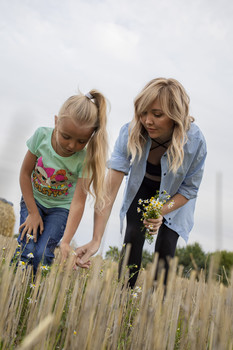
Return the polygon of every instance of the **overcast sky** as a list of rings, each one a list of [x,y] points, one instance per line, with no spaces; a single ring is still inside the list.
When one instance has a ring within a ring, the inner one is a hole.
[[[27,149],[25,143],[38,126],[54,126],[54,116],[67,98],[80,90],[85,93],[94,87],[103,92],[110,102],[111,108],[108,117],[108,127],[111,150],[121,126],[133,117],[133,99],[148,81],[157,77],[172,77],[180,81],[186,89],[191,99],[191,112],[206,137],[208,152],[204,177],[200,190],[195,213],[195,225],[190,235],[189,243],[198,242],[206,252],[218,249],[233,250],[233,188],[232,184],[233,122],[232,102],[233,96],[233,2],[229,0],[170,0],[164,1],[140,0],[34,0],[0,0],[0,95],[1,117],[0,140],[1,169],[0,196],[13,201],[18,224],[20,192],[18,181],[20,166]],[[103,241],[102,250],[106,251],[109,245],[121,246],[122,240],[119,231],[119,213],[122,196],[122,189],[116,201]],[[84,217],[76,236],[76,241],[79,245],[87,242],[92,237],[92,213],[89,202]],[[184,246],[183,242],[179,239],[179,245]]]

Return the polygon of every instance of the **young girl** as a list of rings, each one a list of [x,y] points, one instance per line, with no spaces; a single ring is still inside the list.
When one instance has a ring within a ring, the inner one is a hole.
[[[142,252],[145,239],[145,230],[141,230],[142,225],[141,214],[137,212],[139,199],[149,199],[156,194],[156,190],[167,192],[172,198],[162,207],[162,215],[157,219],[151,219],[144,222],[145,227],[150,229],[152,234],[158,234],[154,250],[159,253],[159,258],[166,266],[165,284],[168,270],[168,257],[174,257],[177,242],[179,235],[187,242],[189,234],[193,226],[193,219],[196,199],[203,173],[206,154],[206,143],[202,133],[189,114],[189,98],[183,86],[175,79],[156,78],[150,81],[134,100],[135,114],[132,122],[122,127],[109,163],[109,170],[106,187],[109,191],[110,202],[105,208],[101,216],[96,213],[93,237],[92,241],[77,250],[77,264],[83,267],[89,267],[88,260],[98,249],[113,204],[124,176],[127,175],[127,185],[120,215],[122,229],[122,222],[126,215],[127,223],[124,243],[131,245],[128,265],[132,266],[130,270],[132,276],[129,281],[130,287],[134,287],[141,264]],[[169,205],[172,200],[173,206]]]
[[[87,95],[80,94],[68,98],[62,106],[59,113],[55,118],[55,128],[40,127],[27,142],[28,149],[20,171],[20,183],[22,194],[20,217],[20,234],[18,240],[20,246],[16,252],[22,262],[33,264],[34,273],[36,273],[38,266],[41,261],[46,265],[51,265],[54,257],[55,248],[63,236],[72,199],[75,193],[76,201],[76,220],[78,225],[83,214],[87,193],[94,195],[96,207],[102,207],[104,203],[104,180],[107,149],[106,114],[106,101],[103,95],[96,90],[91,90]]]

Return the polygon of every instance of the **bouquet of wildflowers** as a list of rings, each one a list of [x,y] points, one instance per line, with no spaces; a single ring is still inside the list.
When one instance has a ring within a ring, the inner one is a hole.
[[[142,216],[141,221],[143,221],[149,219],[155,219],[160,217],[162,208],[164,204],[170,199],[170,195],[165,191],[161,191],[161,195],[158,190],[155,196],[145,200],[139,199],[138,203],[140,207],[136,208],[138,213],[142,212]],[[153,235],[150,234],[150,230],[153,229],[153,225],[148,225],[150,226],[146,229],[145,238],[150,245],[153,241]],[[173,206],[174,202],[175,201],[171,201],[170,205],[169,203],[169,208]],[[141,229],[144,229],[144,225],[143,228]]]

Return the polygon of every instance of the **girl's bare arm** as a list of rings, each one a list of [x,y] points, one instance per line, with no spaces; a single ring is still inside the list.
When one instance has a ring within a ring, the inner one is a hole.
[[[26,233],[30,234],[29,235],[33,234],[33,238],[36,243],[37,239],[37,231],[39,226],[40,234],[42,234],[44,228],[42,219],[39,213],[33,194],[32,184],[31,179],[31,175],[35,165],[37,157],[28,150],[23,161],[20,172],[20,185],[24,201],[26,205],[28,212],[28,216],[23,224],[19,227],[19,231],[23,230],[22,231],[21,236],[21,241]]]

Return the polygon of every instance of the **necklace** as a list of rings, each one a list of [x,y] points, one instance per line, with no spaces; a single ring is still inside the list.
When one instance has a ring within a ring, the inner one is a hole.
[[[149,150],[153,150],[159,147],[163,147],[163,148],[167,149],[168,146],[164,145],[167,143],[171,141],[171,139],[164,141],[166,142],[161,143],[156,140],[152,138],[151,139],[152,141],[158,144],[156,145]]]

